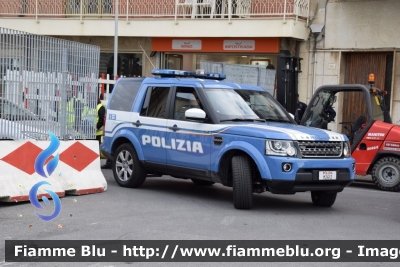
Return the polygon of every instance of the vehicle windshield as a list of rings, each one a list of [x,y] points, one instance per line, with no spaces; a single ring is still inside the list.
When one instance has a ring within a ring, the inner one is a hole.
[[[40,120],[38,116],[30,111],[9,101],[10,100],[0,98],[0,118],[13,121],[30,120],[28,121],[35,120]]]
[[[302,119],[302,123],[301,124],[308,126],[320,128],[326,128],[321,124],[326,124],[328,120],[325,120],[324,115],[328,109],[328,108],[332,108],[333,101],[334,99],[334,95],[329,91],[321,91],[316,97],[311,105],[310,109],[305,118]]]
[[[329,113],[332,111],[336,114],[332,106],[338,98],[343,105],[342,114],[339,123],[344,126],[347,125],[350,131],[351,124],[355,122],[360,116],[364,116],[368,122],[370,120],[366,104],[365,93],[360,91],[320,91],[316,97],[310,105],[310,109],[300,123],[303,125],[320,128],[325,128],[327,123],[332,122],[335,118],[329,117]],[[369,96],[371,101],[372,113],[372,119],[377,120],[384,121],[384,113],[380,105],[386,105],[381,101],[385,101],[381,95],[371,93]],[[357,101],[357,104],[352,105],[350,110],[348,102]]]
[[[214,109],[218,115],[220,121],[227,121],[231,120],[236,121],[244,120],[265,121],[276,121],[293,123],[284,109],[280,105],[269,93],[264,91],[248,90],[215,89],[206,89],[205,91]]]

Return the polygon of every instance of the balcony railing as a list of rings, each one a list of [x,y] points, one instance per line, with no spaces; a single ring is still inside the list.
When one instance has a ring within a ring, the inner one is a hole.
[[[118,10],[119,18],[128,20],[133,19],[159,18],[162,19],[200,19],[204,18],[215,19],[243,19],[266,18],[281,18],[285,21],[288,17],[303,20],[308,20],[309,4],[309,0],[118,0]],[[115,10],[115,0],[0,0],[0,17],[23,17],[40,19],[41,18],[74,18],[78,17],[82,20],[86,18],[114,18]]]

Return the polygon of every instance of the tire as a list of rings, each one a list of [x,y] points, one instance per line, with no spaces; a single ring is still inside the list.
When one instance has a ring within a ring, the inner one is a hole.
[[[202,186],[210,186],[214,184],[214,182],[208,181],[197,179],[191,179],[195,185]]]
[[[396,192],[400,191],[400,160],[395,157],[384,157],[378,161],[373,165],[372,172],[372,179],[376,186],[380,189],[386,191],[392,191]]]
[[[237,209],[251,209],[253,205],[253,193],[252,178],[250,162],[248,157],[244,155],[240,155],[238,156],[234,156],[231,161],[232,165],[233,194],[234,202],[234,207]]]
[[[142,185],[146,178],[146,172],[142,166],[139,161],[135,150],[133,146],[129,143],[125,143],[118,147],[115,154],[113,165],[113,170],[114,178],[119,185],[123,187],[127,187],[134,188],[138,187]]]
[[[336,192],[332,193],[329,193],[325,191],[312,191],[311,194],[312,201],[314,205],[324,207],[331,207],[335,202],[337,194]]]

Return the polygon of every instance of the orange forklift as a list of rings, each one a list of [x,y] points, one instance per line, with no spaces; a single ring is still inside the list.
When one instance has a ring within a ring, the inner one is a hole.
[[[369,74],[369,87],[364,85],[356,84],[330,85],[325,85],[318,88],[314,94],[299,124],[307,126],[328,129],[336,125],[337,131],[346,134],[349,140],[351,146],[352,156],[356,161],[356,175],[371,175],[375,185],[382,190],[389,191],[400,191],[400,126],[392,124],[388,106],[384,98],[386,91],[374,87],[375,79],[374,74]],[[328,114],[334,103],[338,116],[333,118]],[[352,99],[352,105],[345,106],[344,101],[347,98]]]

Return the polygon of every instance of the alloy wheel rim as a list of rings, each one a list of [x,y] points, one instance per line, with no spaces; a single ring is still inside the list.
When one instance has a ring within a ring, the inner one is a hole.
[[[119,153],[117,158],[116,161],[116,167],[115,165],[117,175],[119,180],[125,182],[129,180],[133,172],[133,160],[132,156],[130,152],[126,150],[124,150]]]

